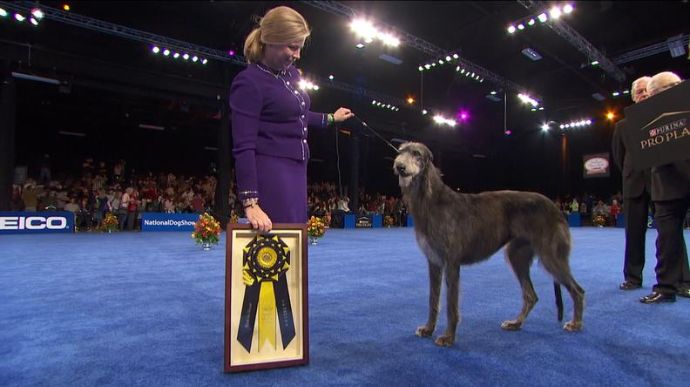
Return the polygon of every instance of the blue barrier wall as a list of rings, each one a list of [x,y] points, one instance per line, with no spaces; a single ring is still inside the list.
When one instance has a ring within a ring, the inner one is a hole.
[[[570,227],[580,227],[582,226],[582,222],[580,213],[570,213],[572,214],[568,214],[567,220]]]
[[[5,234],[27,234],[50,233],[73,233],[75,229],[75,214],[68,211],[56,211],[52,212],[0,212],[0,235]]]
[[[144,232],[179,231],[183,231],[190,232],[194,230],[194,225],[199,218],[200,214],[190,213],[183,214],[177,213],[162,213],[147,212],[142,213],[141,222],[141,230]]]

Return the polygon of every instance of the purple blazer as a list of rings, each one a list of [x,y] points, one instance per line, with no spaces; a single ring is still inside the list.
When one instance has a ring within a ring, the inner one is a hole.
[[[232,123],[233,150],[239,200],[255,197],[260,198],[263,209],[266,200],[272,200],[271,196],[279,195],[279,192],[260,192],[261,179],[275,171],[259,171],[260,165],[268,165],[263,160],[270,158],[273,162],[283,159],[287,163],[297,165],[304,170],[304,180],[306,176],[306,165],[310,155],[307,139],[308,127],[323,128],[327,126],[327,114],[310,112],[310,99],[308,94],[299,88],[300,74],[294,66],[290,66],[287,70],[277,73],[260,64],[250,64],[237,75],[232,82],[229,99]],[[302,177],[297,175],[292,181],[301,186]],[[299,196],[307,189],[305,180],[305,187],[300,189]],[[272,185],[273,189],[284,189]],[[275,223],[272,214],[267,212]]]

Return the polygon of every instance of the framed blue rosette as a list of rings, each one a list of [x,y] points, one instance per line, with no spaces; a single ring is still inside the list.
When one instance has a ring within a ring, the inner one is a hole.
[[[226,254],[225,331],[225,342],[224,371],[229,372],[273,368],[308,364],[308,343],[307,252],[307,232],[305,224],[275,224],[270,233],[259,233],[246,224],[228,224]]]

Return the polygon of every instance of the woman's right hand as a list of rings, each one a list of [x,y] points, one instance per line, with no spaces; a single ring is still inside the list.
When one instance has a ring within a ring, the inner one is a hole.
[[[264,211],[257,204],[250,207],[245,208],[245,213],[246,217],[254,229],[258,229],[259,231],[266,232],[270,231],[272,228],[272,223],[270,219]]]

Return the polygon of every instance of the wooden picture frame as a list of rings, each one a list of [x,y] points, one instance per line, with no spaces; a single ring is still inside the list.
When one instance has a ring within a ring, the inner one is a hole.
[[[262,234],[252,229],[250,225],[229,223],[227,227],[226,250],[225,315],[224,372],[233,372],[283,367],[307,364],[309,360],[308,313],[308,249],[306,224],[274,224],[269,234]]]

